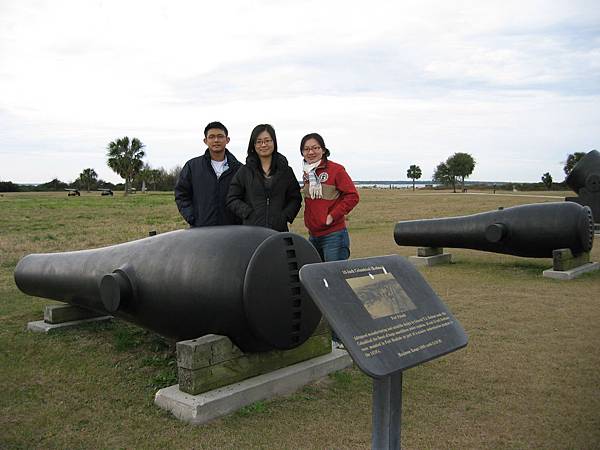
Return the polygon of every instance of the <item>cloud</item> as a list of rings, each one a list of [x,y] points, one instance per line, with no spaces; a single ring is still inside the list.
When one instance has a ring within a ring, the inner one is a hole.
[[[335,150],[334,155],[358,178],[403,178],[409,164],[418,163],[428,178],[437,164],[457,150],[473,153],[478,162],[473,178],[484,179],[537,181],[545,170],[562,179],[560,163],[569,152],[597,148],[600,88],[600,5],[591,1],[491,1],[487,2],[393,1],[356,2],[226,1],[213,5],[189,1],[95,1],[9,1],[0,3],[0,128],[0,178],[16,181],[45,181],[53,176],[73,180],[83,168],[94,165],[101,177],[121,181],[105,167],[105,148],[109,141],[125,135],[139,137],[147,146],[149,163],[170,168],[203,151],[202,129],[209,120],[220,119],[232,130],[232,149],[243,156],[250,131],[256,123],[271,122],[276,128],[283,151],[299,171],[298,139],[307,132],[320,131]]]

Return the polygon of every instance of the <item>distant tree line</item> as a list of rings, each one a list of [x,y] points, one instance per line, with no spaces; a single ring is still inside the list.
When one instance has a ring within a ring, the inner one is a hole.
[[[122,190],[125,186],[122,184],[115,184],[101,180],[96,180],[91,184],[87,185],[83,183],[79,178],[71,183],[66,183],[56,178],[46,183],[35,185],[19,185],[9,182],[7,182],[12,185],[13,189],[9,190],[5,190],[2,192],[30,192],[61,191],[67,188],[73,189],[84,190],[89,186],[91,190],[105,188],[113,190]],[[2,189],[2,185],[7,183],[5,182],[0,182],[0,189]]]
[[[456,187],[459,181],[464,192],[465,188],[465,179],[471,175],[475,167],[476,162],[470,154],[466,153],[455,153],[445,161],[438,164],[431,180],[445,188],[452,187],[454,192],[456,192]],[[568,190],[569,188],[565,182],[555,182],[548,171],[541,176],[541,183],[498,183],[495,185],[491,185],[492,189],[507,190]],[[576,152],[568,155],[563,167],[564,172],[567,176],[570,174],[577,162],[587,154],[586,152]],[[421,170],[418,166],[412,165],[407,172],[407,177],[415,179],[411,175],[417,175]],[[480,188],[490,187],[489,184],[482,185],[472,184],[469,186]],[[419,169],[418,173],[414,170]]]
[[[115,184],[98,179],[97,172],[92,168],[84,168],[78,178],[70,184],[54,179],[49,182],[35,186],[27,185],[18,185],[9,181],[0,181],[0,192],[33,191],[57,191],[71,188],[90,191],[100,189],[123,190],[126,196],[132,188],[140,191],[144,186],[147,190],[160,191],[172,191],[181,170],[181,165],[169,170],[162,168],[155,169],[142,161],[145,155],[143,149],[145,145],[137,138],[130,139],[126,136],[110,142],[107,147],[107,164],[112,170],[124,179],[124,183]],[[468,153],[457,152],[444,161],[439,163],[431,179],[443,187],[452,187],[455,193],[458,182],[464,192],[466,180],[473,172],[476,164],[475,159]],[[493,189],[511,190],[516,189],[520,190],[553,189],[567,189],[565,183],[554,183],[551,174],[547,172],[542,175],[541,183],[497,183]],[[575,165],[587,153],[581,152],[576,152],[568,155],[563,168],[565,174],[569,175]],[[423,175],[421,169],[418,165],[412,164],[407,171],[407,177],[413,180],[413,191],[415,182]]]
[[[67,188],[83,191],[95,191],[99,189],[110,189],[114,191],[125,191],[125,183],[112,183],[97,178],[96,172],[92,169],[84,169],[82,174],[88,170],[93,171],[93,176],[86,175],[82,178],[81,176],[71,183],[64,182],[58,179],[54,179],[46,183],[35,185],[21,185],[8,181],[0,181],[0,192],[21,192],[54,191],[61,191]],[[143,181],[145,181],[145,185],[148,190],[157,191],[172,191],[181,170],[180,166],[168,170],[163,168],[155,169],[145,165],[146,169],[141,171],[131,182],[131,186],[137,190],[141,190]]]
[[[467,186],[471,189],[482,190],[509,191],[541,191],[554,190],[558,191],[565,190],[570,190],[570,188],[563,182],[552,184],[551,189],[548,189],[544,183],[540,181],[541,182],[507,182],[487,183],[469,182]]]
[[[124,183],[115,184],[99,179],[96,170],[92,168],[84,168],[75,181],[68,183],[55,179],[49,182],[37,185],[18,185],[11,182],[0,182],[0,192],[35,191],[58,191],[66,189],[74,189],[90,191],[100,189],[123,190],[126,196],[134,188],[140,191],[144,186],[147,190],[162,191],[172,191],[181,170],[181,165],[169,170],[162,168],[155,169],[141,161],[146,154],[142,149],[146,146],[138,139],[125,136],[110,142],[107,147],[107,165],[116,173],[124,179]]]

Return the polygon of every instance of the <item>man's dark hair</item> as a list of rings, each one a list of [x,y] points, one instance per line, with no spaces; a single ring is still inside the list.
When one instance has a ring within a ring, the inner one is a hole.
[[[227,128],[220,122],[216,121],[210,123],[206,126],[204,130],[204,135],[206,139],[207,135],[207,134],[210,129],[218,129],[223,130],[226,136],[228,136],[228,132]]]
[[[325,158],[329,157],[330,153],[329,149],[325,146],[324,140],[320,134],[316,133],[310,133],[303,137],[300,144],[300,153],[303,155],[304,146],[307,140],[312,139],[316,139],[323,151],[323,154]]]
[[[274,149],[273,153],[277,153],[277,140],[274,128],[269,124],[260,124],[255,127],[252,131],[248,146],[247,153],[248,156],[257,156],[255,148],[256,141],[259,134],[265,131],[268,133],[273,141]]]

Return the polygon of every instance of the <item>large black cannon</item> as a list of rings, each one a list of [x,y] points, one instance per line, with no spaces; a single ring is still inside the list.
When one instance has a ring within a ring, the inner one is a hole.
[[[279,233],[263,227],[229,226],[198,228],[175,231],[135,241],[98,249],[49,254],[32,254],[22,258],[15,268],[15,281],[20,290],[30,295],[58,300],[104,313],[112,314],[176,340],[190,339],[212,333],[228,336],[242,351],[264,351],[274,349],[290,349],[303,343],[313,332],[321,318],[321,313],[301,288],[297,271],[305,264],[320,262],[320,257],[312,245],[302,237],[291,233]]]
[[[590,208],[569,202],[562,203],[541,203],[524,205],[466,216],[436,219],[417,220],[398,222],[394,230],[394,239],[398,245],[429,247],[465,248],[526,257],[552,258],[554,249],[568,248],[576,255],[590,251],[593,245],[594,225]]]
[[[566,200],[578,203],[590,207],[596,223],[600,223],[600,153],[596,150],[592,150],[579,160],[565,180],[566,184],[578,194],[578,197],[567,197]]]

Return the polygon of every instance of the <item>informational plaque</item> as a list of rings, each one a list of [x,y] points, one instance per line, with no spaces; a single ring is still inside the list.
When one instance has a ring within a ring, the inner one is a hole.
[[[355,363],[369,376],[379,378],[401,371],[441,356],[466,346],[468,339],[462,327],[414,266],[405,259],[397,255],[390,255],[360,259],[303,265],[300,271],[301,283],[342,341]]]

